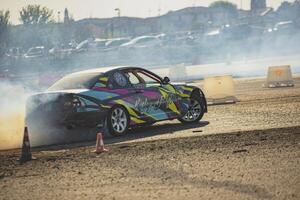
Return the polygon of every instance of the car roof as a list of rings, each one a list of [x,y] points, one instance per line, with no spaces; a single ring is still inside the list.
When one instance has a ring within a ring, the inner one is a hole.
[[[85,70],[76,72],[69,74],[70,75],[79,75],[83,74],[96,73],[105,73],[111,70],[119,68],[119,66],[115,66],[117,67],[107,67],[97,68]]]
[[[137,67],[123,66],[114,66],[112,67],[107,67],[97,68],[81,71],[75,72],[68,75],[69,76],[75,75],[90,74],[99,73],[97,74],[106,73],[110,73],[115,71],[124,70],[141,70],[148,71],[148,70],[141,68]]]

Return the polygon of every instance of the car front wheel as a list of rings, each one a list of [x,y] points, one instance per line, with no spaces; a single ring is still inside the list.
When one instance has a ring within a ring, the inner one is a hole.
[[[204,111],[201,100],[198,98],[192,97],[190,100],[190,106],[186,114],[179,118],[178,120],[182,122],[183,123],[193,123],[197,122],[201,120],[204,114]]]
[[[124,107],[120,106],[114,106],[110,111],[108,115],[108,123],[109,133],[114,136],[118,136],[125,135],[128,129],[129,123],[129,116],[127,111]]]

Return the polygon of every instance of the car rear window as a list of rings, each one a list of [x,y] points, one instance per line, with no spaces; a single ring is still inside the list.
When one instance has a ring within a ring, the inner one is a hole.
[[[49,86],[48,91],[64,90],[69,89],[90,89],[96,82],[100,75],[99,73],[89,73],[85,74],[79,74],[69,75],[64,77],[55,83],[50,87]]]

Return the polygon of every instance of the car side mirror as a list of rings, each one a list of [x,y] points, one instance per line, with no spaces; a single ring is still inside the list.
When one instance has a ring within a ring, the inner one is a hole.
[[[163,80],[163,84],[168,84],[170,81],[169,77],[164,77]]]

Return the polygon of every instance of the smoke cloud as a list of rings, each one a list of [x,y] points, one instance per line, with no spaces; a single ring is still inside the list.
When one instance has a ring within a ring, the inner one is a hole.
[[[13,84],[8,82],[0,82],[0,95],[1,93],[0,102],[0,150],[7,149],[17,148],[21,147],[22,138],[23,136],[25,116],[25,105],[26,99],[28,95],[26,94],[22,85]]]
[[[13,55],[0,59],[0,74],[9,75],[15,79],[10,82],[0,80],[0,149],[16,148],[21,146],[25,117],[25,105],[29,92],[24,91],[24,84],[32,91],[42,91],[63,76],[72,72],[94,68],[116,66],[134,66],[146,68],[162,76],[170,76],[171,81],[182,81],[199,80],[209,76],[230,75],[234,77],[243,77],[266,76],[269,66],[290,65],[293,74],[300,73],[300,56],[299,52],[300,30],[299,21],[281,21],[284,19],[278,19],[267,24],[246,23],[218,26],[209,26],[202,30],[202,28],[183,31],[168,31],[167,22],[161,28],[145,34],[158,37],[155,41],[124,47],[118,45],[106,49],[95,42],[104,39],[99,35],[88,36],[86,29],[80,28],[80,39],[72,38],[71,34],[67,34],[49,26],[37,26],[34,35],[31,29],[26,35],[24,31],[15,31],[19,37],[14,36],[12,41],[24,41],[26,45],[16,43],[15,46],[22,46],[26,52],[29,47],[41,46],[45,47],[43,54],[34,56],[19,56]],[[43,127],[29,129],[31,145],[46,145],[52,143],[61,143],[65,141],[74,141],[86,136],[89,132],[85,130],[68,130],[63,127],[52,129]],[[62,40],[62,36],[68,43],[73,40],[79,43],[83,40],[91,40],[86,47],[76,48],[66,45],[60,46],[54,45]],[[47,42],[37,39],[40,32],[43,38],[47,38]],[[125,35],[132,39],[139,35]],[[21,39],[31,35],[32,40]],[[45,94],[46,101],[53,101]],[[93,130],[89,134],[94,137]],[[37,121],[37,126],[42,126]]]

